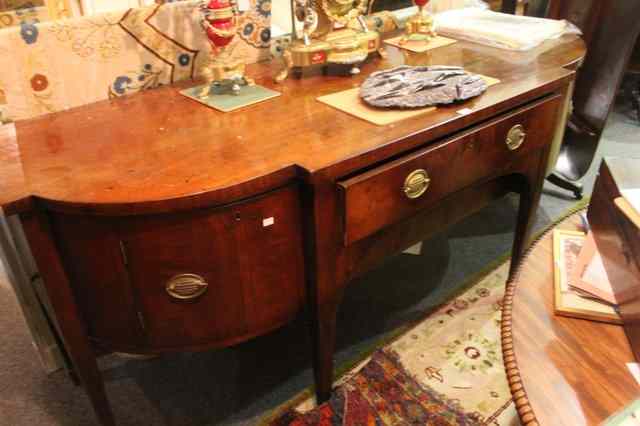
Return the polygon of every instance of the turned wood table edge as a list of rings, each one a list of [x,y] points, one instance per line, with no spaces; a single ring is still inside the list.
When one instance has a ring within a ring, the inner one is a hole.
[[[515,291],[515,284],[520,274],[521,268],[530,253],[529,249],[517,267],[514,276],[507,281],[505,293],[503,300],[501,327],[501,337],[503,360],[504,367],[511,395],[521,422],[525,426],[538,426],[539,423],[528,398],[521,376],[514,349],[512,330],[512,315],[513,299]]]
[[[527,394],[525,387],[523,383],[514,349],[513,334],[512,312],[513,308],[513,301],[517,283],[520,277],[523,267],[538,244],[555,229],[575,215],[585,210],[587,208],[581,208],[564,217],[544,231],[532,242],[516,267],[513,276],[508,279],[503,300],[501,327],[501,337],[503,360],[504,367],[511,395],[521,422],[523,426],[538,426],[540,425]]]

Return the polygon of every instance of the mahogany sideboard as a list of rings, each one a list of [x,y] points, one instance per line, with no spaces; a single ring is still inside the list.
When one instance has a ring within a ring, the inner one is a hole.
[[[513,257],[521,257],[541,192],[551,144],[575,70],[586,52],[583,41],[568,35],[528,52],[508,52],[461,41],[423,54],[407,54],[388,47],[388,59],[373,59],[362,67],[362,75],[351,78],[314,75],[276,85],[271,81],[281,64],[259,64],[248,68],[258,83],[283,92],[275,99],[224,115],[177,94],[187,84],[175,85],[0,127],[0,205],[7,215],[19,215],[51,300],[75,373],[84,385],[103,426],[115,423],[96,361],[97,349],[147,354],[183,350],[203,350],[235,344],[282,326],[304,309],[310,317],[317,398],[322,402],[329,397],[332,385],[336,314],[345,287],[355,276],[512,191],[521,195]],[[371,72],[404,63],[457,65],[501,81],[478,98],[385,126],[375,126],[316,101],[317,97],[357,86]]]

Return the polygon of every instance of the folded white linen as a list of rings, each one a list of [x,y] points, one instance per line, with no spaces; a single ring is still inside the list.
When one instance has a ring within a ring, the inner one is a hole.
[[[436,29],[439,34],[453,38],[466,40],[509,50],[530,50],[547,40],[571,33],[580,34],[580,30],[568,21],[547,19],[506,14],[474,8],[464,8],[466,9],[450,10],[435,15]]]
[[[482,0],[432,0],[428,3],[427,8],[429,12],[435,14],[450,10],[466,8],[472,7],[477,8],[483,9],[487,9],[490,7]]]

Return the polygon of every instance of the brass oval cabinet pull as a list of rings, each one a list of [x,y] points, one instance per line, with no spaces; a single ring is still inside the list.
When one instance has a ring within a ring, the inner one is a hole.
[[[173,277],[166,283],[165,288],[168,294],[173,298],[182,301],[189,301],[194,300],[203,295],[206,291],[208,287],[208,283],[206,283],[203,277],[193,274],[181,274]]]
[[[418,169],[410,173],[405,180],[403,191],[409,199],[414,199],[418,198],[424,194],[428,188],[430,184],[430,178],[426,170],[422,169]]]
[[[523,125],[519,124],[512,127],[508,132],[506,140],[506,144],[509,150],[514,151],[518,149],[524,142],[526,137],[526,133]]]

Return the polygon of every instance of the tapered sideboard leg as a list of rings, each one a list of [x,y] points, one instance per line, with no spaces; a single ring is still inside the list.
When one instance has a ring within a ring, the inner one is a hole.
[[[328,304],[319,307],[312,324],[313,340],[313,356],[317,403],[320,404],[329,400],[331,396],[333,381],[333,371],[334,365],[333,360],[336,338],[336,328],[338,304]]]
[[[509,275],[510,279],[514,277],[514,275],[526,249],[531,227],[534,221],[536,208],[538,204],[535,200],[535,194],[533,194],[529,191],[526,191],[520,194],[520,203],[518,212],[518,216],[513,247],[512,252],[512,256]],[[539,201],[539,193],[537,198]]]
[[[48,294],[56,314],[64,341],[75,370],[89,397],[99,421],[102,426],[115,426],[115,421],[105,391],[103,380],[97,364],[95,355],[85,331],[85,326],[77,308],[67,275],[64,269],[54,241],[52,235],[46,214],[38,212],[21,215],[21,219],[33,254],[46,286]]]
[[[545,177],[546,166],[546,160],[550,151],[547,149],[540,153],[540,162],[524,174],[520,189],[520,199],[510,268],[509,278],[512,279],[523,256],[529,246],[531,234],[540,200]]]

